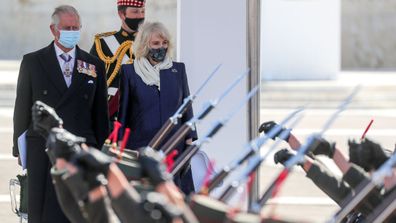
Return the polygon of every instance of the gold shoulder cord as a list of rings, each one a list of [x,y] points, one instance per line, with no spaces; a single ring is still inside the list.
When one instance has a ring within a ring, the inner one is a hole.
[[[106,36],[113,35],[117,32],[109,32],[107,33],[99,34],[95,36],[95,40],[96,50],[100,59],[105,63],[106,72],[107,74],[110,67],[110,65],[116,61],[116,64],[114,69],[107,81],[107,86],[110,86],[120,69],[122,64],[122,61],[127,51],[129,50],[131,56],[128,61],[127,64],[132,64],[133,62],[132,56],[133,54],[132,46],[133,42],[129,40],[122,43],[118,48],[115,53],[112,57],[104,55],[102,48],[100,39]]]

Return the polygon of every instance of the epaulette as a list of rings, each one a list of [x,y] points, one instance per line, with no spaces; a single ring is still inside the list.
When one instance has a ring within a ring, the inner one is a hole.
[[[112,32],[108,32],[100,33],[95,35],[95,39],[99,39],[105,37],[113,35],[118,32],[116,31],[110,31]]]

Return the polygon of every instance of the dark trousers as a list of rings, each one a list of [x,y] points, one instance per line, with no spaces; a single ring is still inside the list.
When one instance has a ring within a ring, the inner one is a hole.
[[[28,219],[29,223],[66,223],[70,222],[63,213],[58,202],[50,174],[50,169],[51,165],[47,155],[45,152],[45,142],[43,138],[35,137],[31,137],[27,136],[27,158],[28,180]]]

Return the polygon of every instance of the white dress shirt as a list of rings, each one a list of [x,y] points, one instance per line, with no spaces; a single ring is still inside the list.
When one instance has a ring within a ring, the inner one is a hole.
[[[66,85],[69,87],[71,83],[72,79],[72,75],[71,74],[68,78],[65,74],[65,63],[66,63],[61,57],[61,55],[65,53],[62,49],[61,49],[54,43],[55,50],[57,57],[58,62],[62,71]],[[75,61],[76,55],[76,48],[74,47],[73,49],[66,53],[67,54],[70,56],[71,56],[71,60],[69,62],[70,68],[73,73]]]

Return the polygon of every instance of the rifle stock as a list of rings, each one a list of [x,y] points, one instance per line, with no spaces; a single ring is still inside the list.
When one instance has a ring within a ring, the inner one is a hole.
[[[178,119],[180,119],[184,114],[192,105],[192,103],[194,100],[202,90],[213,77],[217,72],[221,66],[221,64],[220,64],[216,66],[216,67],[208,77],[201,85],[193,95],[190,95],[183,100],[183,103],[178,109],[173,116],[168,119],[157,133],[149,143],[148,146],[152,148],[153,149],[158,150],[158,148],[161,143],[169,134],[178,123]]]
[[[150,142],[149,142],[148,146],[156,150],[158,150],[158,148],[160,144],[165,137],[169,135],[174,126],[171,119],[168,119],[161,128],[156,134]]]
[[[396,188],[393,189],[393,190],[373,212],[366,218],[366,222],[379,223],[385,222],[390,219],[388,218],[392,218],[396,219]]]
[[[191,130],[191,127],[187,124],[189,123],[184,123],[173,136],[161,147],[161,151],[163,151],[165,155],[169,154],[175,148],[187,135]]]
[[[356,191],[355,195],[351,193],[347,196],[342,203],[341,208],[332,218],[329,222],[335,222],[339,223],[358,205],[377,187],[375,186],[381,185],[384,177],[391,171],[393,167],[396,163],[396,155],[395,153],[382,165],[381,165],[379,169],[373,173],[371,179],[367,179],[360,183],[355,191]]]

